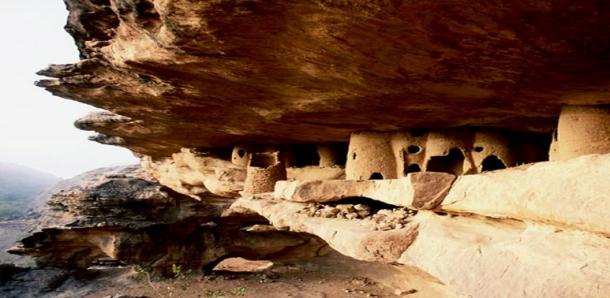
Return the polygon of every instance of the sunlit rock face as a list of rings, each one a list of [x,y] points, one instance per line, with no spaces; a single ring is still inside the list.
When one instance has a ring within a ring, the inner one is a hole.
[[[271,143],[345,141],[351,132],[365,130],[384,131],[418,127],[491,126],[519,130],[552,132],[561,106],[567,104],[594,105],[610,103],[607,87],[610,79],[610,41],[606,37],[610,29],[610,8],[604,1],[592,0],[569,2],[507,0],[503,1],[321,1],[252,1],[136,0],[86,1],[66,0],[70,15],[66,28],[75,38],[82,60],[76,64],[51,66],[40,74],[56,78],[37,82],[52,93],[112,111],[133,120],[114,125],[93,128],[106,135],[120,137],[125,141],[121,145],[154,157],[168,156],[183,147],[217,147],[247,141]]]

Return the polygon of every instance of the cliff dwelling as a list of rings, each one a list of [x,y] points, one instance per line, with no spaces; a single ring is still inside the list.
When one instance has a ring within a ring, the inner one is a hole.
[[[391,296],[420,297],[608,297],[610,293],[610,41],[610,3],[595,0],[571,1],[258,1],[64,0],[70,13],[66,29],[75,40],[82,59],[74,64],[52,65],[38,73],[47,77],[36,84],[56,95],[105,109],[76,121],[76,127],[96,133],[92,140],[129,149],[142,161],[133,169],[94,180],[85,187],[59,192],[49,203],[53,216],[70,220],[37,229],[10,252],[33,257],[39,266],[87,269],[104,257],[162,275],[171,272],[172,264],[205,275],[226,260],[237,258],[283,264],[301,264],[331,255],[408,274],[402,281],[390,281],[389,272],[378,280],[404,289]],[[107,180],[120,181],[120,186],[107,190]],[[367,297],[353,291],[344,297]]]

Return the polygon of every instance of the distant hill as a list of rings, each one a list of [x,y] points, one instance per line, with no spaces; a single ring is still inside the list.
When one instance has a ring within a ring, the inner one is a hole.
[[[60,178],[53,175],[18,165],[6,163],[0,163],[0,220],[7,220],[21,217],[31,208],[36,208],[38,203],[37,198],[41,193],[60,181]]]

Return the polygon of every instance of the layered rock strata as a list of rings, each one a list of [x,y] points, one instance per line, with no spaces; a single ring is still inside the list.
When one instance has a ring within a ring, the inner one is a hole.
[[[248,230],[249,225],[266,224],[266,220],[252,214],[235,212],[223,213],[233,200],[208,195],[203,203],[163,187],[149,177],[139,167],[128,167],[89,174],[85,183],[60,192],[49,201],[50,209],[35,232],[21,241],[21,245],[11,250],[12,253],[33,255],[39,265],[69,268],[86,268],[101,258],[111,258],[121,263],[138,265],[148,269],[164,272],[169,271],[174,264],[186,269],[209,269],[228,256],[239,256],[253,259],[290,260],[302,257],[311,257],[325,252],[326,244],[316,237],[279,231],[275,229],[259,230]]]
[[[394,220],[392,211],[381,210],[357,204],[345,206],[345,199],[375,193],[375,185],[382,185],[386,195],[372,197],[391,204],[391,197],[414,198],[413,186],[406,188],[406,179],[375,181],[348,181],[282,182],[277,184],[275,196],[268,194],[238,200],[233,206],[252,210],[265,217],[276,227],[317,235],[340,253],[362,260],[405,264],[419,268],[455,290],[457,294],[478,297],[570,296],[581,297],[604,296],[610,289],[610,251],[608,206],[610,206],[609,183],[610,155],[590,155],[567,161],[542,163],[487,173],[459,177],[455,180],[427,180],[429,189],[447,189],[435,205],[419,209],[434,209],[436,213],[425,210],[409,212],[399,215],[401,221]],[[341,203],[335,207],[315,205],[334,201]]]
[[[296,143],[343,142],[353,131],[385,131],[425,127],[488,126],[524,131],[552,132],[562,105],[610,105],[607,89],[610,61],[606,54],[610,49],[606,34],[610,29],[610,8],[596,0],[573,2],[482,1],[338,1],[259,1],[237,2],[226,0],[211,3],[192,0],[85,1],[65,0],[70,13],[66,28],[76,41],[82,60],[74,64],[52,66],[39,73],[52,78],[39,81],[38,85],[57,95],[76,100],[138,120],[103,134],[124,139],[123,145],[137,152],[158,158],[167,157],[184,147],[199,148],[223,147],[241,143]]]
[[[388,204],[418,209],[434,209],[443,201],[456,177],[450,174],[429,172],[430,173],[413,173],[404,178],[391,180],[328,180],[304,181],[281,181],[275,184],[274,198],[297,202],[331,202],[354,197],[365,197],[380,201]]]
[[[610,220],[607,207],[610,206],[610,154],[604,155],[589,155],[566,161],[536,163],[505,170],[474,175],[456,176],[443,173],[411,173],[404,178],[389,180],[349,180],[281,181],[276,184],[274,195],[276,200],[310,203],[323,203],[340,201],[349,198],[364,197],[392,205],[421,210],[435,210],[441,212],[476,214],[496,218],[511,218],[533,221],[592,232],[610,236]]]
[[[36,255],[40,264],[85,267],[97,258],[109,256],[130,264],[160,269],[174,262],[204,269],[229,255],[273,259],[317,255],[328,244],[345,255],[369,261],[408,264],[426,278],[447,285],[455,294],[482,297],[544,296],[598,297],[610,292],[608,225],[609,112],[610,53],[610,7],[599,1],[380,1],[321,1],[65,0],[70,13],[66,29],[74,37],[82,58],[77,64],[53,65],[38,73],[51,78],[36,83],[50,92],[110,111],[92,114],[76,122],[77,127],[99,133],[90,139],[101,143],[126,147],[142,158],[142,166],[153,178],[121,173],[117,177],[93,178],[91,185],[58,194],[51,202],[53,220],[65,218],[69,221],[44,228],[25,240],[15,252]]]
[[[520,297],[539,296],[561,297],[565,295],[576,297],[593,297],[602,296],[610,290],[610,281],[607,277],[610,260],[610,241],[605,237],[573,230],[564,230],[511,219],[491,221],[483,217],[471,216],[440,216],[428,211],[422,211],[406,218],[406,224],[389,229],[379,229],[379,223],[371,218],[349,219],[308,216],[306,204],[259,197],[255,199],[239,199],[234,207],[249,208],[264,216],[277,227],[285,227],[294,232],[302,232],[314,234],[328,242],[330,246],[343,254],[361,260],[403,264],[415,267],[449,287],[459,295],[478,297]]]
[[[566,161],[537,163],[516,168],[477,175],[464,176],[458,177],[441,204],[440,209],[450,212],[460,212],[473,213],[496,218],[514,218],[550,224],[558,227],[576,229],[610,236],[610,218],[609,214],[610,198],[610,154],[584,156]]]

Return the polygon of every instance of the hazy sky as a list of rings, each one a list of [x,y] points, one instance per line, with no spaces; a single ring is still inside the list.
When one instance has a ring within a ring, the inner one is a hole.
[[[52,63],[72,63],[78,61],[78,54],[72,39],[63,29],[66,22],[67,13],[63,0],[0,0],[0,35],[2,40],[0,47],[0,161],[19,164],[42,170],[63,177],[69,177],[94,168],[137,162],[129,150],[117,147],[98,144],[87,140],[87,136],[92,133],[77,130],[73,125],[73,121],[95,109],[90,106],[53,96],[42,89],[34,86],[33,82],[39,78],[34,73]]]

